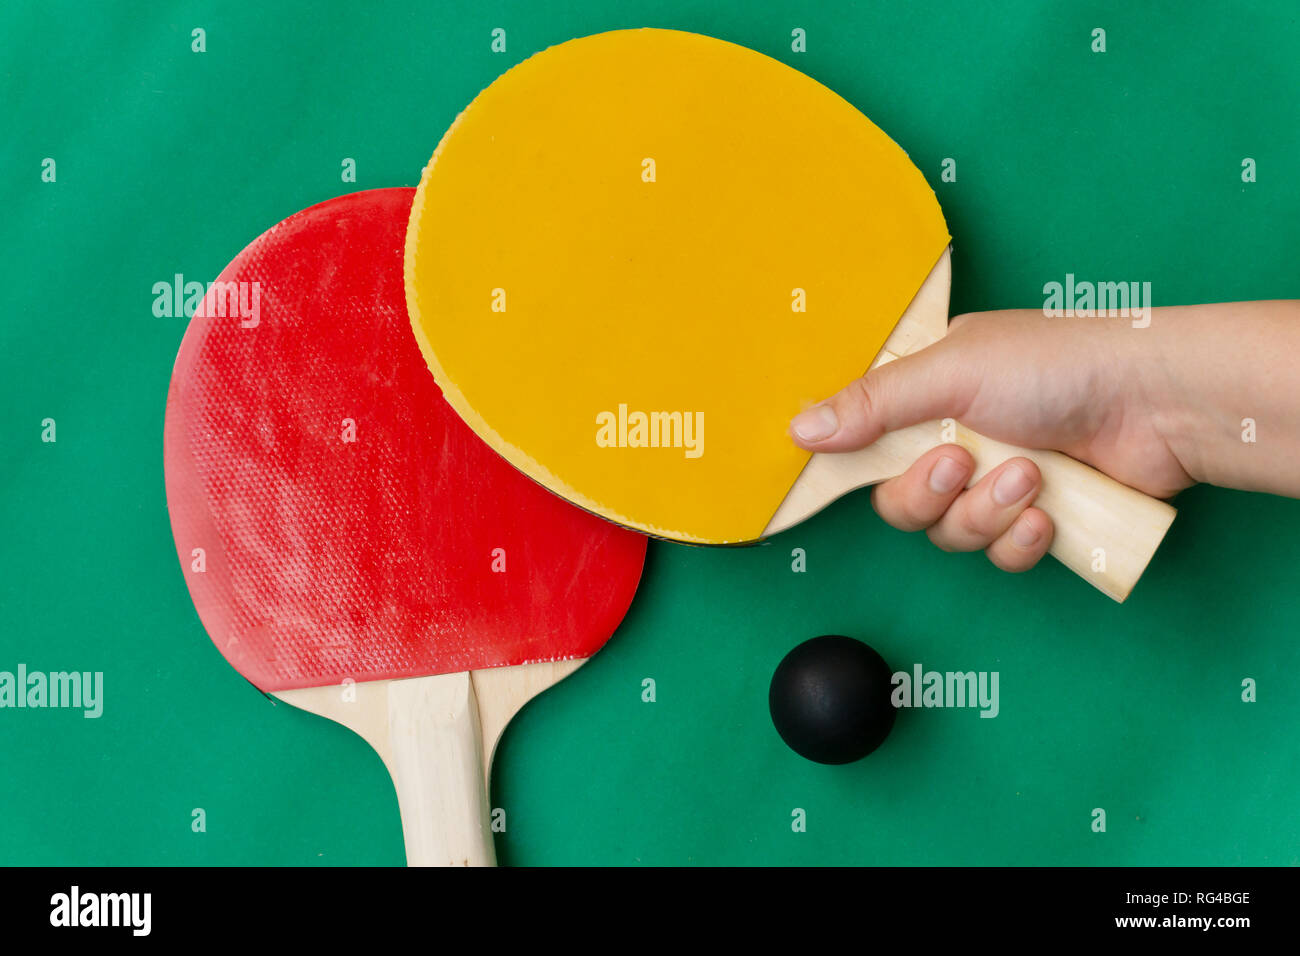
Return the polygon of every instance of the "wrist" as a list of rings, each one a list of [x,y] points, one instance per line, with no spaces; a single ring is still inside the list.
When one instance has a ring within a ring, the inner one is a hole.
[[[1210,420],[1203,400],[1203,377],[1196,372],[1196,352],[1205,342],[1194,328],[1195,318],[1184,308],[1168,307],[1151,309],[1149,323],[1136,328],[1125,319],[1114,327],[1116,360],[1131,391],[1125,404],[1137,416],[1146,420],[1155,441],[1161,442],[1186,475],[1188,484],[1204,482],[1213,470],[1209,465],[1215,434],[1222,426]]]

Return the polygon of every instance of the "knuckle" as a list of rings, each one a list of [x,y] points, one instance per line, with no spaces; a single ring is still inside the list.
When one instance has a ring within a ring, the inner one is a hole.
[[[923,503],[909,498],[902,503],[899,516],[903,530],[915,531],[931,527],[937,519]]]
[[[949,553],[953,553],[957,550],[951,546],[946,536],[937,524],[926,529],[926,534],[931,543],[942,551]]]
[[[874,403],[873,394],[873,386],[869,384],[867,376],[862,376],[852,381],[841,393],[853,410],[865,418],[870,419]]]
[[[899,530],[910,532],[920,530],[933,522],[923,519],[913,498],[896,478],[872,489],[871,502],[873,509],[886,523]]]
[[[990,522],[987,516],[980,513],[980,509],[973,507],[963,507],[959,511],[956,521],[956,529],[965,538],[987,542],[990,537]]]

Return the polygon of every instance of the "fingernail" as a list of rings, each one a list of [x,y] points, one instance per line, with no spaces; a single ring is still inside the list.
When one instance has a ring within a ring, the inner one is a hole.
[[[1033,522],[1022,519],[1017,521],[1012,531],[1012,542],[1021,549],[1030,549],[1041,537],[1040,532]]]
[[[993,497],[996,503],[1004,506],[1012,504],[1024,497],[1030,490],[1032,486],[1032,479],[1019,465],[1012,465],[1004,470],[995,483],[993,490]]]
[[[803,411],[792,420],[792,429],[796,436],[805,441],[815,442],[823,440],[833,435],[838,430],[838,422],[836,414],[830,406],[820,405]]]
[[[945,456],[940,459],[931,470],[929,478],[929,489],[936,494],[947,494],[953,491],[966,478],[967,472],[965,465],[951,457]]]

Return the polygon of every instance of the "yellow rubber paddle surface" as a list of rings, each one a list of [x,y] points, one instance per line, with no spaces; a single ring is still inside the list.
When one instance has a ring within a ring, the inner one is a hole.
[[[786,434],[790,417],[864,373],[950,239],[934,193],[900,147],[840,96],[777,60],[726,42],[685,32],[644,29],[599,34],[552,47],[508,71],[477,97],[443,137],[418,189],[407,234],[405,267],[408,310],[425,358],[450,404],[477,433],[519,469],[584,508],[655,535],[689,542],[730,543],[756,540],[808,459]]]

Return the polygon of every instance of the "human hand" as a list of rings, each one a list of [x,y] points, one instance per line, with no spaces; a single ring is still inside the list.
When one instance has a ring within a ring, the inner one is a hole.
[[[798,445],[815,452],[848,451],[864,447],[890,431],[923,421],[951,418],[988,437],[1021,446],[1062,451],[1137,489],[1157,497],[1167,497],[1195,482],[1165,436],[1174,395],[1142,366],[1141,356],[1156,336],[1142,340],[1127,319],[1084,318],[1058,319],[1027,310],[964,315],[952,320],[947,337],[924,350],[883,365],[793,420],[790,433]],[[971,454],[957,445],[944,445],[927,452],[902,475],[873,488],[872,505],[887,522],[906,531],[924,530],[935,544],[947,551],[984,550],[995,565],[1009,571],[1026,571],[1046,553],[1054,536],[1050,517],[1032,505],[1042,483],[1038,469],[1030,460],[1018,457],[1001,464],[969,489],[965,487],[975,466]]]

